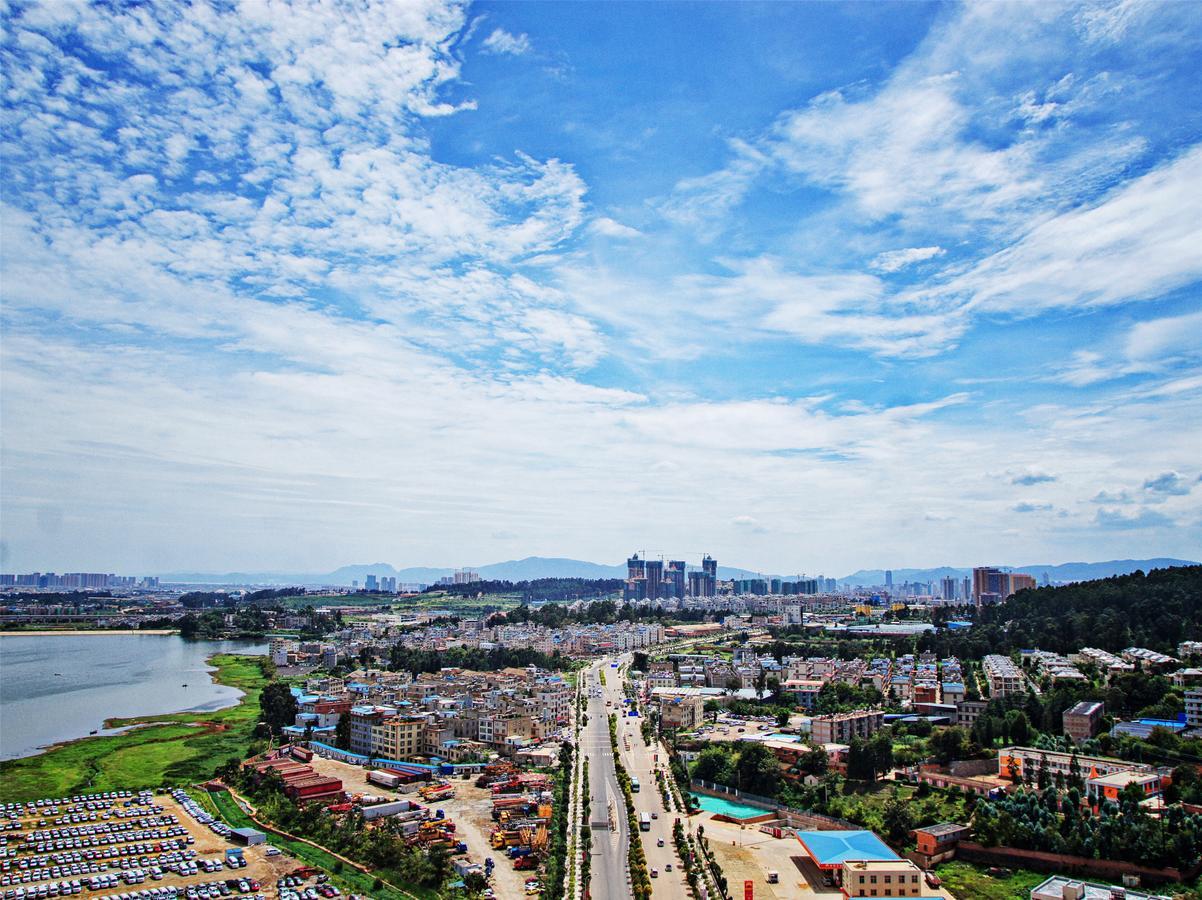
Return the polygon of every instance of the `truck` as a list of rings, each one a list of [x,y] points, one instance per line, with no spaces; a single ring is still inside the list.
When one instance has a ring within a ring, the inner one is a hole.
[[[645,812],[640,814],[640,831],[651,831],[651,815]]]
[[[399,774],[382,770],[372,770],[367,775],[367,780],[371,783],[391,789],[396,789],[401,782],[401,777]]]

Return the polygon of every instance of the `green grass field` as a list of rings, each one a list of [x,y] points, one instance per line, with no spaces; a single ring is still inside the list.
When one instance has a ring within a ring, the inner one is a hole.
[[[219,682],[242,689],[246,694],[238,705],[214,712],[191,712],[109,721],[108,726],[138,726],[120,735],[84,738],[38,755],[0,763],[0,802],[12,802],[38,798],[117,789],[134,790],[182,785],[209,778],[216,767],[230,758],[244,756],[259,715],[258,696],[267,681],[257,658],[217,654],[211,661],[218,671],[213,675]]]
[[[955,861],[937,865],[936,872],[950,892],[962,900],[1028,900],[1031,890],[1045,880],[1047,876],[1026,870],[1016,869],[1009,878],[995,878],[987,874],[984,868],[979,868],[963,862]]]
[[[348,866],[326,851],[301,841],[290,839],[274,833],[268,833],[268,842],[308,865],[322,869],[331,875],[331,879],[343,890],[353,893],[370,896],[379,900],[411,900],[415,897],[425,900],[434,900],[439,896],[437,892],[415,887],[401,891],[386,884],[378,888],[374,887],[375,878]],[[233,795],[226,791],[202,792],[209,802],[200,801],[207,807],[212,807],[230,827],[258,827],[238,804]],[[387,877],[387,873],[381,873],[381,877]]]

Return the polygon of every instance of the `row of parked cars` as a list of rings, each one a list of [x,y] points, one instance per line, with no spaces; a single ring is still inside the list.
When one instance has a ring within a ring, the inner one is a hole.
[[[214,817],[196,802],[183,790],[177,789],[172,791],[172,796],[196,822],[206,826],[212,831],[222,837],[229,838],[232,834],[232,829],[227,825]]]
[[[59,814],[59,807],[80,805],[88,809],[98,809],[110,807],[120,802],[153,795],[148,791],[142,791],[136,795],[130,791],[111,791],[102,793],[58,798],[44,798],[23,802],[7,803],[0,807],[0,814],[10,819],[24,818],[35,815],[43,816]]]
[[[294,875],[283,877],[277,881],[277,888],[280,900],[320,900],[320,898],[335,898],[341,896],[339,889],[325,882],[327,876],[323,875],[318,876],[318,883],[311,886],[305,886],[305,879]]]

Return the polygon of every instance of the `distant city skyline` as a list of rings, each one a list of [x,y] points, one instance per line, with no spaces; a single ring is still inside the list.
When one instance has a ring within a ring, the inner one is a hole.
[[[1202,72],[1202,5],[1195,3],[907,4],[815,3],[372,3],[350,16],[334,7],[150,4],[10,3],[3,13],[5,191],[0,209],[0,406],[0,569],[322,571],[359,558],[454,564],[535,554],[621,561],[634,543],[671,547],[669,560],[713,556],[765,572],[789,564],[831,573],[883,565],[1194,556],[1202,541],[1202,149],[1196,88]]]

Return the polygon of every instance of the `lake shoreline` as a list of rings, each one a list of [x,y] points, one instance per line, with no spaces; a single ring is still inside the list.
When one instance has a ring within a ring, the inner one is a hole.
[[[107,718],[105,724],[125,721],[127,726],[116,735],[88,735],[57,742],[36,754],[0,761],[0,804],[42,796],[59,796],[101,790],[153,788],[187,784],[210,777],[215,767],[233,756],[244,757],[259,716],[258,695],[270,679],[263,669],[263,656],[216,652],[205,660],[217,670],[209,673],[213,681],[243,692],[234,704],[214,711],[192,710],[141,717],[135,721]]]
[[[12,630],[0,631],[0,637],[12,636],[17,637],[98,635],[156,635],[161,636],[179,634],[178,630],[170,629],[147,629],[143,630],[131,629],[82,629],[65,630]]]

